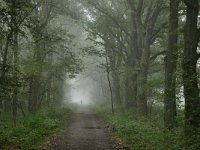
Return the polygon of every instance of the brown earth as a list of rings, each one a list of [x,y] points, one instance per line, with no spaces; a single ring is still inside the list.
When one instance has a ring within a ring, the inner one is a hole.
[[[67,127],[66,125],[66,131],[57,136],[53,138],[48,142],[45,145],[42,149],[45,150],[121,150],[126,149],[128,148],[124,148],[116,138],[113,138],[103,122],[92,112],[87,108],[85,107],[78,107],[76,113],[73,113],[68,125]]]

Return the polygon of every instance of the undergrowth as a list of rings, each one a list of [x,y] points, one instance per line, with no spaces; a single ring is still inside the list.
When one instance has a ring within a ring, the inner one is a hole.
[[[131,150],[180,150],[184,149],[183,129],[181,128],[177,128],[172,132],[171,132],[164,130],[162,123],[162,118],[157,117],[156,124],[153,118],[149,119],[145,118],[140,118],[136,117],[133,113],[130,112],[128,113],[111,115],[113,114],[108,109],[104,108],[95,108],[96,113],[100,115],[110,127],[117,136],[119,136],[124,142]]]
[[[26,116],[25,118],[21,117],[18,118],[17,125],[16,127],[13,127],[11,120],[6,119],[11,117],[7,116],[9,115],[6,115],[1,118],[0,131],[0,149],[6,150],[7,149],[13,149],[34,150],[38,150],[41,143],[45,138],[52,135],[58,131],[61,130],[62,125],[66,119],[69,115],[71,111],[69,108],[58,108],[54,109],[44,109],[40,110],[37,114],[31,115]]]

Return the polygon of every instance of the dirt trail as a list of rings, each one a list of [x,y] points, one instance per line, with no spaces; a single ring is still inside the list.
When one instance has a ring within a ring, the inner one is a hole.
[[[42,149],[44,150],[123,150],[122,146],[119,145],[109,133],[105,127],[105,126],[98,118],[95,114],[91,112],[88,108],[84,107],[78,107],[77,111],[72,116],[69,124],[67,128],[66,126],[66,131],[61,134],[58,136],[53,138],[46,147]]]

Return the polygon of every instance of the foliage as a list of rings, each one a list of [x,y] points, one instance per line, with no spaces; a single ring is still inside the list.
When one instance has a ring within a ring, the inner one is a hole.
[[[57,108],[51,109],[47,108],[49,109],[44,109],[40,110],[37,114],[33,115],[30,115],[24,118],[20,118],[18,121],[17,127],[13,128],[12,123],[7,120],[3,122],[0,126],[0,148],[3,149],[10,149],[12,144],[13,148],[28,150],[34,150],[38,149],[41,142],[47,137],[51,135],[60,130],[63,123],[69,115],[71,111],[69,108]],[[9,116],[3,116],[7,118]]]
[[[52,131],[57,128],[60,123],[62,111],[58,112],[54,110],[49,111],[45,110],[38,112],[41,107],[61,105],[65,95],[69,93],[69,89],[64,92],[66,82],[87,68],[85,76],[95,81],[90,92],[97,102],[108,104],[109,97],[117,112],[129,110],[128,114],[116,116],[102,114],[117,133],[124,138],[130,146],[139,149],[163,149],[163,147],[171,149],[182,149],[182,139],[181,136],[183,123],[185,127],[185,138],[191,138],[191,150],[198,146],[200,121],[199,72],[199,65],[196,61],[200,58],[199,49],[199,28],[198,24],[199,10],[199,0],[186,0],[182,1],[176,0],[95,0],[54,0],[48,1],[36,0],[32,1],[22,0],[0,0],[0,113],[12,112],[13,123],[15,124],[19,109],[24,113],[27,109],[31,113],[38,113],[23,119],[18,119],[18,124],[16,128],[12,129],[8,122],[3,120],[2,131],[0,136],[5,145],[13,144],[17,147],[27,149],[26,145],[32,145],[28,142],[41,139],[42,135],[48,135]],[[164,116],[165,129],[171,130],[172,134],[164,130],[163,123]],[[81,51],[83,56],[88,56],[80,60]],[[181,144],[173,144],[179,140]],[[151,119],[143,119],[144,116]]]
[[[118,114],[114,115],[114,116],[109,112],[107,108],[95,108],[96,112],[102,117],[103,117],[105,121],[114,132],[115,133],[124,141],[127,146],[134,150],[170,150],[183,149],[184,147],[183,130],[184,129],[180,128],[175,129],[174,133],[164,130],[164,129],[163,125],[146,118],[136,118],[132,113]],[[161,116],[160,118],[156,118],[158,119],[162,119]]]

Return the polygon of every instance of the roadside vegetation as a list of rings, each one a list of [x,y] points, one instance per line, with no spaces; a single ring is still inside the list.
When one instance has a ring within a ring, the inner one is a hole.
[[[199,18],[200,14],[199,7],[199,0],[186,0],[182,1],[176,0],[123,0],[111,0],[107,1],[103,0],[86,0],[85,4],[86,12],[90,18],[85,20],[86,31],[88,32],[88,39],[100,47],[85,47],[84,52],[90,56],[102,58],[103,62],[98,65],[103,71],[92,76],[95,82],[92,99],[99,107],[110,106],[110,111],[114,115],[104,110],[100,111],[103,117],[120,137],[133,149],[139,150],[143,149],[170,150],[177,149],[196,150],[200,149],[200,95],[199,91],[200,83],[200,42],[200,34]]]
[[[38,142],[58,129],[65,113],[58,108],[73,100],[82,104],[94,103],[99,106],[110,106],[110,112],[100,109],[100,113],[118,135],[124,139],[128,145],[134,149],[170,149],[178,149],[195,150],[200,148],[200,21],[199,0],[29,0],[0,0],[0,134],[1,140],[0,147],[12,145],[19,149],[35,149],[33,143]],[[48,107],[54,110],[44,109]]]
[[[40,0],[33,1],[21,0],[0,0],[0,85],[0,149],[6,150],[17,149],[32,150],[36,149],[38,150],[41,143],[48,137],[52,135],[61,129],[64,121],[69,115],[71,111],[66,103],[70,101],[69,90],[70,87],[69,82],[70,79],[75,77],[82,69],[81,60],[74,50],[75,34],[71,28],[70,28],[74,22],[70,14],[69,5],[68,1],[58,0],[46,1]],[[68,108],[61,108],[66,106]],[[68,24],[65,22],[71,22]]]
[[[10,114],[3,114],[5,115],[0,118],[3,123],[0,124],[0,149],[6,150],[7,149],[13,149],[32,150],[36,150],[40,149],[41,144],[49,137],[58,132],[62,131],[62,129],[64,122],[66,122],[71,112],[71,109],[67,108],[46,108],[39,110],[36,114],[32,114],[25,116],[27,117],[19,116],[17,122],[16,127],[13,127],[13,123],[12,122],[9,118],[10,118]]]
[[[175,128],[173,133],[169,131],[164,128],[163,116],[162,112],[160,110],[156,110],[157,112],[161,112],[156,114],[158,115],[151,116],[148,120],[145,116],[145,118],[138,117],[137,113],[133,112],[128,112],[121,114],[117,114],[113,115],[108,107],[95,107],[95,111],[105,122],[113,133],[115,135],[123,141],[125,145],[131,149],[132,150],[180,150],[184,149],[186,145],[185,144],[183,122],[181,118],[179,118],[180,121],[178,122],[182,127]],[[197,148],[200,139],[196,139],[198,140],[194,141],[193,145],[187,146],[187,149],[194,150]]]

